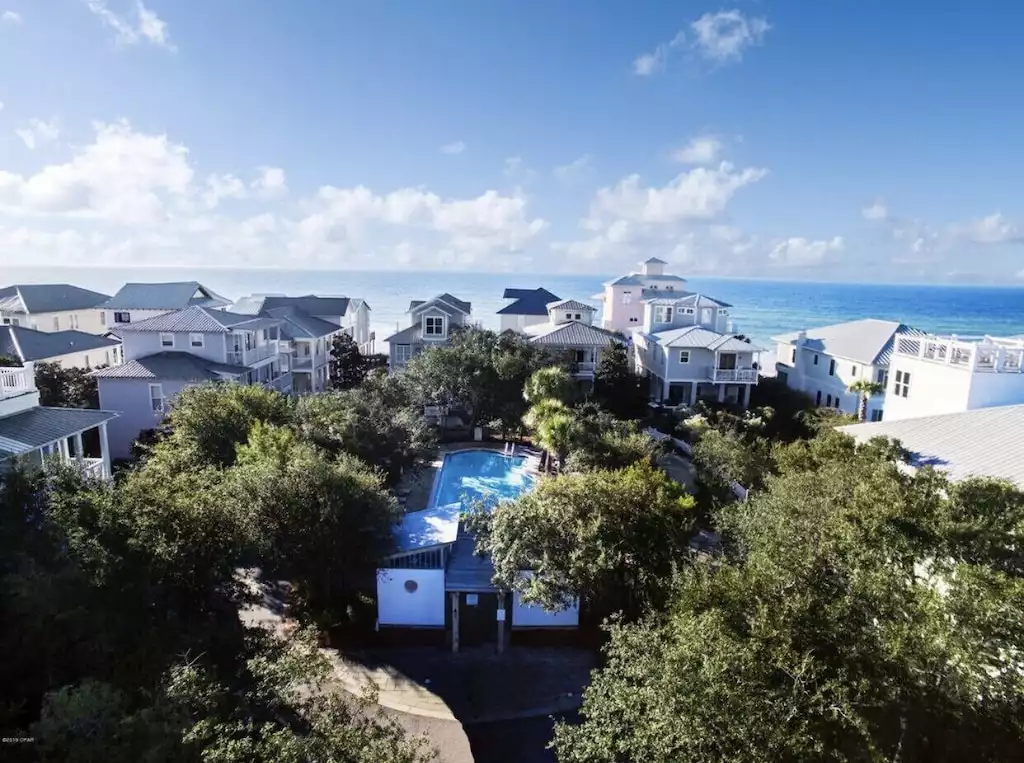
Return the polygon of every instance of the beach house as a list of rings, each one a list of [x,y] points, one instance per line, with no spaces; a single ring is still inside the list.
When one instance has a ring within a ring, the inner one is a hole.
[[[107,295],[68,284],[23,284],[0,288],[0,325],[11,325],[46,332],[74,330],[95,334],[102,334],[106,331],[105,314],[101,306],[111,298]]]
[[[255,294],[238,300],[230,306],[232,312],[244,314],[270,316],[276,311],[289,311],[293,314],[300,313],[337,326],[352,338],[364,355],[374,353],[375,334],[370,329],[370,307],[364,299],[342,296],[308,295],[293,297],[280,294]]]
[[[0,367],[0,474],[17,462],[29,468],[42,467],[51,459],[74,464],[90,476],[107,478],[110,474],[111,454],[108,442],[108,425],[119,417],[115,411],[75,408],[71,409],[41,406],[39,392],[36,386],[34,363],[28,362],[20,366]]]
[[[889,362],[883,421],[891,421],[1024,403],[1024,337],[969,337],[926,335],[918,334],[896,336]],[[993,438],[991,442],[1003,444],[1001,440]]]
[[[103,325],[108,329],[115,332],[124,325],[192,307],[221,308],[228,306],[231,302],[196,281],[186,282],[127,283],[112,297],[101,304]]]
[[[76,368],[89,369],[121,363],[121,342],[117,338],[73,330],[45,332],[18,325],[0,325],[0,356],[20,362],[40,362],[53,363],[63,368]]]
[[[561,298],[544,288],[527,289],[519,288],[506,288],[503,294],[503,298],[508,304],[498,310],[501,331],[513,331],[522,332],[526,327],[537,324],[544,323],[549,320],[548,305],[553,302],[557,302]]]
[[[133,443],[141,432],[157,427],[161,423],[171,401],[186,386],[219,381],[259,384],[286,393],[291,393],[292,378],[288,366],[289,343],[281,337],[282,320],[274,318],[238,314],[210,307],[192,306],[119,325],[118,331],[123,343],[124,363],[92,372],[97,380],[101,408],[119,411],[121,415],[111,423],[110,440],[112,455],[116,458],[129,457]]]
[[[849,391],[849,387],[858,380],[867,380],[886,388],[890,377],[890,364],[897,338],[923,336],[924,332],[895,321],[863,319],[803,330],[774,337],[776,344],[776,369],[778,378],[792,388],[803,392],[813,399],[816,405],[834,408],[848,414],[857,414],[861,395]],[[881,421],[888,404],[885,391],[868,397],[867,421]]]
[[[400,369],[427,347],[442,346],[449,342],[453,331],[470,325],[471,317],[471,303],[461,300],[448,293],[444,293],[427,300],[415,300],[410,303],[408,314],[408,326],[385,339],[389,347],[389,366],[392,371]]]
[[[593,296],[594,299],[603,303],[602,325],[606,329],[624,334],[635,328],[640,328],[643,322],[645,300],[664,296],[671,297],[678,293],[687,294],[687,282],[683,277],[663,272],[667,262],[652,256],[641,264],[641,269],[605,283],[603,292]]]
[[[762,349],[735,331],[728,304],[699,293],[679,292],[669,295],[661,288],[662,296],[643,298],[640,304],[640,326],[629,330],[634,370],[649,377],[651,399],[674,405],[691,405],[700,400],[724,402],[745,407],[749,405],[751,388],[758,383]]]

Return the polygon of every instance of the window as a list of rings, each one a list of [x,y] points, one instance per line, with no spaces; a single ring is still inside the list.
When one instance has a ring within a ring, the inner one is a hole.
[[[574,350],[574,359],[576,363],[583,363],[588,362],[587,353],[585,350]]]
[[[883,410],[879,409],[871,410],[870,417],[871,422],[877,422],[882,420],[883,414]]]
[[[101,325],[106,325],[106,315],[105,311],[100,311],[100,321]]]
[[[688,307],[683,309],[683,313],[687,315],[694,315],[695,313],[695,309],[691,307]]]
[[[837,395],[834,400],[834,407],[837,409],[841,408],[840,407],[840,399],[838,395]]]
[[[826,396],[826,406],[831,408],[832,404],[832,398],[831,394],[830,394]]]
[[[674,286],[670,285],[667,285],[665,288],[670,291],[674,290]]]
[[[911,375],[909,372],[900,371],[896,371],[895,377],[894,394],[897,396],[908,397]]]
[[[852,365],[851,368],[851,374],[854,378],[858,375],[858,368],[856,365]]]
[[[568,312],[566,312],[565,315],[565,319],[567,320],[571,320],[572,318],[572,314]]]
[[[19,326],[19,319],[15,318],[3,318],[2,323],[4,325],[8,325]]]
[[[190,335],[190,346],[194,348],[204,348],[204,335],[200,333],[194,333]]]
[[[818,365],[819,361],[819,357],[816,353],[813,357],[813,365]]]
[[[574,316],[574,320],[580,320],[583,318],[582,317],[581,313],[575,313]]]
[[[876,376],[876,381],[884,387],[888,387],[888,371],[884,369],[878,369]]]
[[[410,345],[403,345],[395,345],[393,349],[394,361],[396,363],[406,363],[410,360],[411,354],[411,349]]]
[[[654,319],[656,323],[672,323],[673,308],[671,306],[661,305],[656,305],[654,313]]]
[[[638,318],[634,316],[630,316],[629,318],[629,322],[632,323],[636,323],[640,322]]]
[[[834,377],[836,369],[836,362],[834,359],[830,359],[829,370],[829,375]]]
[[[690,362],[690,350],[679,350],[679,363],[686,364]]]
[[[816,405],[820,405],[821,403],[822,397],[822,393],[819,389],[816,394]]]
[[[149,387],[151,407],[154,412],[164,412],[164,398],[161,384],[150,384]]]
[[[59,331],[60,329],[60,325],[59,318],[58,316],[54,316],[53,321],[53,330],[55,331]]]
[[[444,318],[440,316],[428,316],[424,318],[424,332],[425,336],[444,336]]]
[[[160,341],[161,347],[168,348],[173,348],[175,344],[174,339],[174,333],[160,333]]]
[[[621,298],[622,304],[630,304],[632,301],[631,291],[624,291]]]
[[[77,314],[72,314],[70,318],[71,328],[75,330],[79,329],[79,319]]]
[[[130,323],[130,312],[114,312],[113,317],[115,323]]]
[[[795,366],[797,355],[797,350],[794,346],[791,350],[791,364]]]

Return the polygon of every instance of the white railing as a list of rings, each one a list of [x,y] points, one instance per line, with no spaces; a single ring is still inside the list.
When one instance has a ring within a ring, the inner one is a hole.
[[[87,458],[82,460],[80,468],[85,476],[95,478],[100,478],[104,477],[104,464],[103,459],[91,459]]]
[[[277,340],[271,340],[268,343],[247,349],[237,350],[232,350],[227,353],[227,360],[228,364],[249,366],[277,355],[280,353],[279,345]]]
[[[894,347],[894,355],[912,357],[932,362],[979,372],[997,372],[1020,373],[1024,370],[1024,340],[1003,339],[987,336],[971,341],[956,337],[925,336],[921,337],[897,337]]]
[[[710,378],[716,382],[734,382],[749,383],[758,381],[758,370],[750,368],[746,369],[725,369],[711,368]]]
[[[596,362],[576,362],[574,365],[574,373],[578,375],[594,375],[596,367]]]
[[[290,363],[292,370],[308,371],[312,369],[313,361],[312,356],[304,356],[292,355],[290,361]]]
[[[33,365],[29,363],[22,367],[0,367],[0,399],[18,396],[36,391]]]

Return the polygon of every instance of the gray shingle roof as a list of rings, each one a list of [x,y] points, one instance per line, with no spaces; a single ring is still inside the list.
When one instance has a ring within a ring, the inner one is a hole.
[[[547,305],[548,310],[583,311],[593,312],[596,308],[590,305],[571,299],[557,300],[553,301]]]
[[[199,382],[220,380],[225,376],[238,376],[249,371],[246,367],[218,363],[185,352],[167,351],[135,359],[120,365],[94,371],[92,375],[100,379],[110,378],[168,380],[191,382]]]
[[[283,321],[282,328],[283,332],[291,338],[316,338],[332,334],[342,329],[339,325],[326,321],[308,314],[300,309],[292,307],[283,307],[266,310],[267,316]]]
[[[610,282],[610,285],[637,285],[642,286],[643,282],[640,276],[632,274],[620,277]]]
[[[543,288],[530,289],[506,288],[503,295],[503,299],[511,299],[516,300],[496,312],[500,315],[547,315],[547,305],[551,302],[558,301],[560,297]]]
[[[211,307],[222,307],[228,305],[229,301],[213,292],[196,281],[182,282],[152,283],[127,283],[102,307],[114,310],[145,309],[160,310],[182,310],[192,305]]]
[[[648,335],[652,340],[663,346],[669,347],[698,348],[730,352],[762,351],[762,348],[756,346],[733,335],[720,333],[700,326],[689,326],[681,328],[652,333]]]
[[[19,312],[23,309],[32,314],[89,309],[97,307],[107,301],[110,297],[104,294],[68,284],[24,284],[0,288],[0,308],[11,309],[10,305],[16,302],[18,306],[11,311]]]
[[[117,324],[116,332],[183,332],[206,333],[223,333],[233,328],[252,330],[277,325],[278,321],[251,315],[234,313],[218,309],[196,306],[192,306],[187,308],[170,312],[134,323]]]
[[[118,416],[117,412],[92,409],[36,407],[19,413],[0,418],[0,459],[7,458],[30,451],[60,439],[91,428]]]
[[[839,427],[844,432],[852,436],[859,442],[866,442],[874,437],[883,436],[899,440],[912,454],[912,462],[916,467],[929,466],[946,472],[954,479],[963,479],[970,476],[981,476],[1009,480],[1024,488],[1024,416],[1024,404],[980,409],[963,412],[891,421],[864,423]]]
[[[55,332],[44,332],[24,327],[4,326],[0,328],[0,355],[19,359],[23,362],[45,360],[66,354],[113,347],[121,343],[117,340],[75,330]]]
[[[927,333],[898,322],[875,319],[863,319],[806,330],[807,338],[804,347],[821,353],[844,358],[868,365],[887,365],[891,356],[894,342],[894,335],[925,336]],[[773,341],[793,344],[799,337],[799,332],[793,332],[779,336],[773,337]]]
[[[622,341],[620,337],[614,332],[577,321],[571,321],[560,324],[544,324],[528,327],[529,342],[542,345],[574,347],[580,346],[587,347],[605,347],[611,340]]]

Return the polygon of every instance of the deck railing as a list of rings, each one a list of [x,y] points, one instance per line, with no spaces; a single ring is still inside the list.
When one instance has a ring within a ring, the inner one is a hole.
[[[969,341],[959,337],[918,336],[914,337],[897,337],[894,347],[894,354],[898,356],[911,357],[977,372],[1020,373],[1024,370],[1024,341],[1016,339],[1003,339],[986,336]]]
[[[31,363],[21,367],[0,367],[0,399],[14,397],[36,391],[34,376],[34,369]]]
[[[726,369],[712,368],[710,371],[710,378],[716,382],[732,382],[749,383],[758,381],[758,370],[750,368],[744,369]]]

